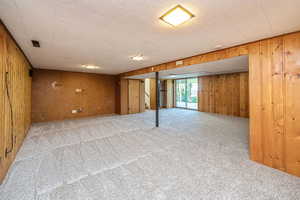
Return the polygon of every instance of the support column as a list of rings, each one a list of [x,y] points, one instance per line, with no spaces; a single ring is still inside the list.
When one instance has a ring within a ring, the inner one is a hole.
[[[155,72],[155,76],[156,88],[156,127],[159,127],[159,115],[160,99],[160,92],[159,77],[159,72]]]

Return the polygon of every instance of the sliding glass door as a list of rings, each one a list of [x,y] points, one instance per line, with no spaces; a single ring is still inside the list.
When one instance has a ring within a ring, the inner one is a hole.
[[[186,90],[187,89],[186,86],[186,79],[179,79],[181,80],[176,80],[175,85],[176,83],[176,107],[185,108],[186,108],[186,101],[187,103],[186,99],[187,95]]]
[[[197,109],[198,107],[198,79],[196,78],[188,78],[186,79],[181,79],[175,80],[176,90],[175,94],[176,96],[176,107],[182,108],[193,109]]]
[[[187,108],[192,109],[198,109],[198,79],[196,78],[190,78],[185,80],[187,80]]]

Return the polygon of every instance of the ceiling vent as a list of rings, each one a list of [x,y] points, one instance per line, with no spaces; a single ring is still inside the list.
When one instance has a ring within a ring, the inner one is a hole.
[[[31,40],[33,47],[40,48],[40,44],[39,41],[35,40]]]

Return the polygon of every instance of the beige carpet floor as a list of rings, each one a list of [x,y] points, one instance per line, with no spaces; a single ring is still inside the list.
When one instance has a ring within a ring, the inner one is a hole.
[[[26,138],[4,182],[0,187],[0,200],[135,200],[174,200],[227,199],[246,200],[266,199],[300,200],[300,178],[258,164],[249,160],[248,143],[248,119],[177,109],[166,109],[161,111],[161,128],[154,128],[154,111],[148,111],[144,113],[131,115],[98,117],[58,122],[34,124]]]

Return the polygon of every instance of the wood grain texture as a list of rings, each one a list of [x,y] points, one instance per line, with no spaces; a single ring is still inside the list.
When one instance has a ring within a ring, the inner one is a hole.
[[[143,80],[129,79],[120,79],[120,106],[121,110],[120,114],[122,115],[138,113],[146,111],[145,110],[145,84]]]
[[[32,122],[43,122],[48,121],[70,119],[105,114],[112,114],[116,112],[116,95],[118,79],[116,76],[73,72],[69,72],[52,70],[34,70],[32,89]],[[81,113],[72,114],[73,109],[82,109]],[[76,89],[81,89],[81,92],[76,92]]]
[[[125,77],[144,74],[148,73],[157,72],[164,70],[173,69],[188,66],[195,64],[199,64],[214,61],[230,58],[237,56],[246,55],[248,54],[248,48],[249,44],[245,44],[247,45],[241,45],[239,46],[207,53],[194,56],[182,59],[183,63],[182,65],[176,65],[176,61],[172,61],[170,62],[144,68],[131,71],[120,74],[120,77]]]
[[[198,92],[199,111],[206,112],[216,113],[235,116],[244,117],[249,117],[249,102],[248,95],[249,91],[248,86],[248,73],[244,73],[240,73],[220,75],[206,76],[198,77],[199,93]]]
[[[140,81],[140,91],[139,96],[140,94],[139,98],[140,96],[139,102],[140,100],[140,105],[139,110],[140,108],[139,112],[145,112],[145,83],[144,81]]]
[[[21,50],[19,49],[2,24],[0,24],[0,120],[0,184],[3,179],[9,167],[13,161],[26,135],[31,123],[30,115],[31,109],[31,79],[29,76],[30,65],[27,61]],[[7,76],[7,86],[5,83],[6,72]],[[7,150],[9,153],[5,153]]]
[[[167,106],[167,80],[161,80],[159,81],[160,89],[160,108],[166,108]]]
[[[285,144],[284,142],[285,150],[284,154],[285,156],[286,171],[290,173],[295,175],[300,176],[300,33],[293,33],[295,34],[288,35],[283,38],[284,46],[284,75],[285,73],[284,82],[284,94],[285,102],[284,106],[285,126]]]
[[[173,80],[166,80],[167,90],[166,104],[166,108],[173,108],[174,106],[173,99],[174,101],[173,93],[174,95]]]
[[[250,103],[250,134],[249,138],[250,146],[250,158],[255,161],[262,163],[263,158],[262,139],[262,129],[261,131],[262,126],[261,124],[262,120],[261,107],[262,107],[261,98],[262,79],[260,69],[261,69],[260,62],[260,46],[259,42],[251,45],[249,49],[249,91],[250,99],[249,97]]]
[[[250,142],[251,158],[256,161],[272,167],[286,172],[284,150],[285,152],[284,141],[284,97],[283,82],[284,78],[283,67],[283,38],[280,37],[270,39],[261,41],[250,47],[250,61],[250,104],[251,108],[250,113]]]
[[[249,117],[249,73],[240,73],[239,78],[240,76],[240,85],[239,83],[240,89],[239,93],[240,95],[240,107],[239,105],[240,112],[240,116],[243,117]]]
[[[243,55],[249,55],[249,81],[248,86],[241,83],[239,85],[240,95],[246,87],[249,87],[249,105],[245,104],[243,99],[247,98],[247,94],[241,95],[239,101],[239,112],[237,108],[238,99],[227,96],[224,92],[224,87],[228,87],[229,92],[233,94],[237,92],[230,87],[234,81],[234,76],[227,80],[223,75],[212,81],[203,77],[200,82],[205,86],[199,89],[199,96],[204,95],[198,105],[200,110],[206,112],[214,112],[225,114],[229,112],[234,113],[238,112],[242,116],[247,116],[247,107],[250,106],[250,132],[249,138],[250,158],[255,161],[266,165],[295,175],[300,176],[300,95],[300,36],[300,32],[296,32],[233,47],[190,57],[182,59],[184,64],[176,67],[176,60],[174,61],[144,68],[124,73],[120,76],[127,76],[136,75],[188,66]],[[236,102],[227,107],[223,105],[231,102]],[[228,86],[221,83],[226,81],[230,85]],[[240,77],[241,82],[245,77]],[[215,91],[211,95],[209,91]]]
[[[120,79],[120,108],[120,112],[119,114],[123,115],[128,114],[128,80],[126,79]]]
[[[174,87],[173,80],[169,80],[165,79],[164,80],[160,80],[160,95],[161,108],[170,108],[174,107]],[[156,84],[155,79],[150,79],[150,109],[155,110],[156,108]]]
[[[128,87],[129,103],[129,114],[133,114],[141,112],[140,111],[140,81],[138,80],[128,80]]]
[[[155,110],[156,108],[156,83],[155,79],[150,79],[150,109]]]

